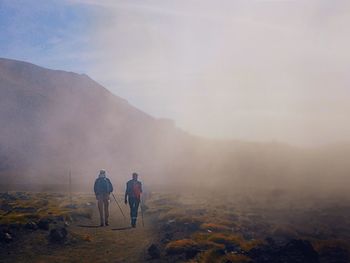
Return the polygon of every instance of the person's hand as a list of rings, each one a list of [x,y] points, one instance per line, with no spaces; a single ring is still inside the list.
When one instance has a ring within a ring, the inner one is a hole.
[[[125,202],[126,205],[127,203],[127,199],[126,198],[124,202]]]

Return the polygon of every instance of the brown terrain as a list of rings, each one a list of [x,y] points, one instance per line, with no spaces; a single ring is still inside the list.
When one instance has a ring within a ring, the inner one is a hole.
[[[350,242],[350,203],[342,204],[336,197],[324,199],[313,199],[300,205],[298,200],[290,198],[287,193],[274,192],[261,194],[259,199],[242,193],[204,195],[183,193],[182,194],[148,193],[144,206],[144,227],[140,214],[137,229],[129,228],[129,221],[124,219],[117,205],[111,199],[111,210],[110,227],[99,227],[96,207],[93,196],[86,194],[75,194],[72,206],[67,195],[50,193],[2,193],[1,210],[1,237],[0,262],[291,262],[349,262]],[[123,196],[117,196],[123,210],[128,217],[128,209],[121,201]],[[309,196],[302,196],[302,200],[308,200]]]

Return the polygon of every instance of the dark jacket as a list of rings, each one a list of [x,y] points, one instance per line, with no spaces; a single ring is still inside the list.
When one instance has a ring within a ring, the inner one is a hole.
[[[125,199],[126,201],[127,197],[131,198],[135,198],[139,200],[140,200],[140,196],[142,192],[142,184],[140,181],[136,181],[132,179],[133,180],[128,181],[126,185]]]
[[[94,189],[95,195],[102,194],[104,194],[113,192],[113,186],[109,179],[105,177],[100,177],[98,178],[97,178],[94,185]]]

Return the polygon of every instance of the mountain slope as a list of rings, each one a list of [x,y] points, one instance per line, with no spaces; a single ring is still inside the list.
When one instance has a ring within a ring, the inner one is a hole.
[[[221,189],[248,189],[286,187],[317,189],[333,187],[343,187],[349,183],[350,163],[350,145],[342,145],[312,149],[301,149],[282,144],[211,140],[190,135],[175,127],[172,122],[156,119],[130,105],[127,101],[113,94],[87,76],[69,72],[45,69],[29,63],[0,58],[0,183],[68,183],[68,172],[71,170],[74,184],[82,184],[90,187],[99,169],[105,168],[118,186],[123,185],[133,171],[137,171],[149,185],[157,185],[180,186],[191,191],[199,191],[203,186],[214,187]]]
[[[59,179],[61,175],[67,173],[67,169],[72,169],[78,174],[86,173],[95,175],[99,168],[103,168],[118,173],[129,173],[133,170],[143,169],[158,157],[166,155],[164,151],[158,153],[158,136],[171,136],[184,134],[162,120],[157,120],[130,105],[124,100],[114,95],[97,83],[86,76],[68,72],[45,69],[28,63],[4,59],[0,59],[0,117],[2,130],[0,140],[0,154],[3,160],[0,166],[3,172],[14,171],[18,174],[15,181],[24,176],[31,179],[40,178],[50,179],[55,178]]]

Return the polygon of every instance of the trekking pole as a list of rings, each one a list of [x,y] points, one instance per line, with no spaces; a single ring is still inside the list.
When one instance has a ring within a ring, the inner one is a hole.
[[[126,220],[126,218],[117,200],[113,193],[112,194],[112,195],[120,210],[125,220]]]
[[[144,220],[143,205],[143,198],[141,201],[141,213],[142,225],[144,228]]]

